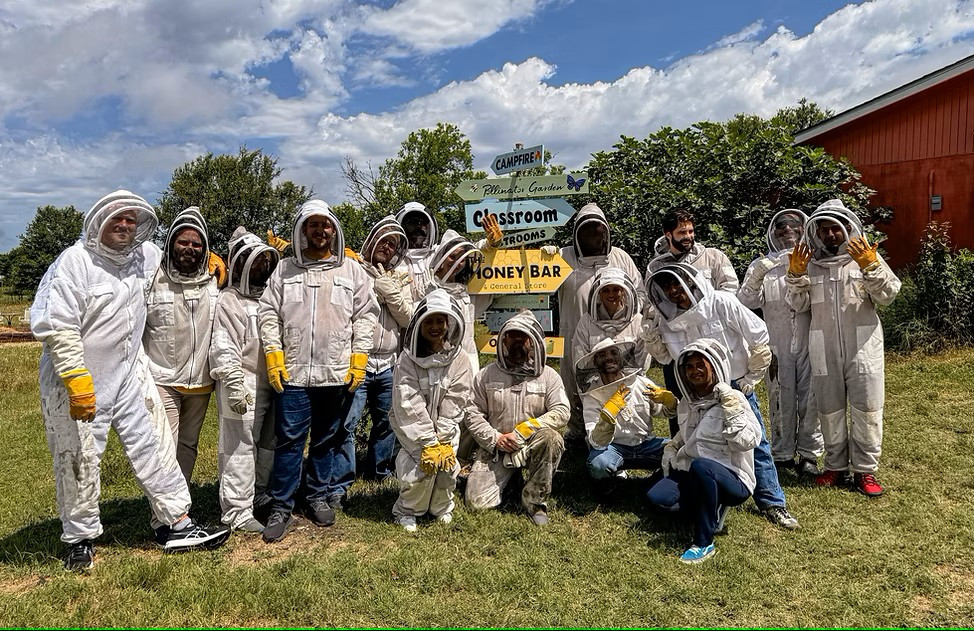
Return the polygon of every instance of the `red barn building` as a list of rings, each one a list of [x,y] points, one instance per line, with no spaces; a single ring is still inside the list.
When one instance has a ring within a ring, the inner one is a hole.
[[[974,249],[974,55],[819,123],[796,134],[795,144],[821,146],[832,156],[848,158],[861,174],[864,183],[878,192],[870,201],[872,207],[887,206],[894,210],[892,222],[878,225],[889,236],[883,246],[889,254],[890,265],[901,267],[915,261],[921,237],[929,221],[950,222],[952,246]]]

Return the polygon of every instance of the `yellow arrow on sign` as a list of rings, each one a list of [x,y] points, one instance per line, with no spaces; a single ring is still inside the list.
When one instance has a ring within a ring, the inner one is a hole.
[[[487,253],[482,264],[472,280],[468,284],[468,291],[472,294],[554,293],[571,273],[572,269],[559,254],[547,255],[541,250],[501,249]]]
[[[548,358],[564,358],[564,337],[545,337],[546,354]],[[481,335],[476,338],[476,343],[480,353],[487,354],[496,354],[497,335],[486,334],[488,335]]]

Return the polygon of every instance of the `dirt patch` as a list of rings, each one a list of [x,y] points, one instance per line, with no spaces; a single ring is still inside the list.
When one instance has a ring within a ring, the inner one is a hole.
[[[947,582],[948,594],[948,601],[951,606],[969,606],[974,600],[974,570],[956,565],[950,564],[936,566],[934,572]]]
[[[22,595],[34,589],[41,587],[47,582],[48,578],[40,575],[32,575],[24,577],[15,578],[8,580],[0,580],[0,594],[7,595]]]

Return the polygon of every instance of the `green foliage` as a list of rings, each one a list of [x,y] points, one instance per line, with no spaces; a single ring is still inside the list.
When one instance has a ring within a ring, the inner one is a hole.
[[[461,233],[465,233],[465,215],[463,203],[453,191],[463,179],[482,178],[487,176],[483,171],[473,171],[473,156],[470,142],[457,126],[447,123],[438,123],[434,129],[421,129],[410,133],[402,143],[396,157],[387,159],[376,175],[369,166],[367,172],[347,158],[343,168],[343,174],[354,203],[361,208],[366,217],[375,218],[394,213],[408,201],[417,201],[425,205],[443,229],[451,228]]]
[[[841,198],[847,206],[865,217],[865,203],[874,192],[862,183],[859,175],[848,161],[834,159],[818,147],[793,146],[793,129],[827,116],[814,105],[803,101],[795,108],[786,108],[770,119],[741,114],[726,122],[703,121],[683,130],[665,127],[641,141],[624,135],[611,151],[595,153],[588,167],[591,194],[581,201],[596,201],[605,212],[613,228],[613,243],[628,251],[642,266],[649,262],[655,240],[662,235],[661,220],[666,211],[678,207],[691,210],[697,217],[696,229],[700,242],[725,250],[741,275],[756,254],[765,250],[765,232],[772,213],[785,208],[797,208],[809,211],[830,198]]]
[[[49,205],[38,208],[34,218],[20,237],[19,245],[4,255],[0,264],[0,274],[3,278],[4,287],[6,292],[24,296],[33,294],[46,270],[63,250],[77,241],[81,234],[83,226],[83,215],[72,206],[58,207]]]
[[[904,352],[934,352],[953,347],[971,345],[974,341],[974,254],[965,248],[954,254],[951,248],[948,223],[930,222],[922,239],[918,261],[905,275],[901,292],[893,304],[881,310],[888,349]]]
[[[231,234],[240,224],[262,237],[268,228],[289,239],[294,216],[298,207],[312,197],[312,191],[287,180],[275,183],[281,172],[276,158],[263,154],[261,150],[249,151],[242,146],[237,155],[216,155],[209,153],[181,166],[174,171],[171,182],[162,196],[157,209],[162,227],[168,226],[179,212],[190,206],[199,207],[208,224],[211,249],[222,255],[226,253]]]

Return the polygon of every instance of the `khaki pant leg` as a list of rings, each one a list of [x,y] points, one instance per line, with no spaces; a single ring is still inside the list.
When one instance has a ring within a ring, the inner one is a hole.
[[[522,493],[522,505],[531,515],[540,508],[547,508],[552,488],[553,477],[557,469],[564,450],[564,441],[562,437],[556,430],[549,428],[542,428],[532,435],[525,446],[528,451],[527,456],[527,473],[524,487]]]

